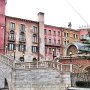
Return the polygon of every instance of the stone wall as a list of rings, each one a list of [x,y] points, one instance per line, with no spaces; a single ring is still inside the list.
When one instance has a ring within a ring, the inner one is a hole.
[[[15,82],[13,82],[15,90],[67,90],[67,86],[70,86],[70,73],[61,73],[54,69],[50,68],[46,68],[42,69],[43,68],[39,69],[41,68],[37,69],[29,69],[31,70],[27,69],[29,70],[19,69],[15,70],[13,76],[14,77],[13,80]]]

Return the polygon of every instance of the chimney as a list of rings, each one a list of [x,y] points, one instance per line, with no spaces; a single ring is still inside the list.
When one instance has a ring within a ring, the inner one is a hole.
[[[40,22],[44,23],[44,13],[43,12],[39,12],[38,15],[38,22]]]

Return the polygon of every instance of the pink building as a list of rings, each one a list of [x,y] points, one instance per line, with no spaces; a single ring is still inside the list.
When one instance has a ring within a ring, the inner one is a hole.
[[[4,37],[5,25],[5,8],[6,0],[0,0],[0,53],[4,53],[4,44],[5,46],[4,41],[5,40]]]
[[[46,57],[45,55],[46,59],[51,59],[57,57],[55,56],[60,56],[61,52],[61,41],[62,43],[61,38],[61,32],[62,34],[61,29],[62,28],[58,27],[49,25],[45,25],[44,29],[45,27],[44,31],[45,37],[45,53]]]
[[[79,32],[80,40],[83,41],[88,37],[89,37],[89,33],[88,33],[89,31],[90,33],[89,28],[85,28],[83,29],[79,29],[80,31]]]

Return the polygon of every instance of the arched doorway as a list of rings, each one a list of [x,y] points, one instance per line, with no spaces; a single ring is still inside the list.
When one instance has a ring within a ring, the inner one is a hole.
[[[90,66],[87,66],[84,70],[89,73],[90,73]]]
[[[67,55],[68,57],[71,50],[72,52],[72,54],[75,55],[77,54],[77,49],[75,45],[72,45],[68,47],[67,51]]]

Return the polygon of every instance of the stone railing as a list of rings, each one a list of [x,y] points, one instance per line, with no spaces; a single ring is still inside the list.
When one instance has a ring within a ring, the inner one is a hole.
[[[42,62],[27,62],[15,63],[14,67],[16,68],[14,69],[28,69],[41,68],[52,68],[60,71],[69,72],[73,72],[73,65],[71,64],[62,64],[58,62],[48,61],[44,61]]]
[[[2,62],[12,67],[13,67],[13,60],[12,60],[6,56],[1,54],[0,55],[0,62]]]
[[[84,73],[71,73],[71,86],[73,87],[77,87],[79,85],[77,84],[82,85],[79,87],[84,87],[85,83],[86,84],[89,85],[90,88],[90,77],[90,73],[86,73],[82,72]],[[88,83],[89,83],[89,84],[88,84]]]

